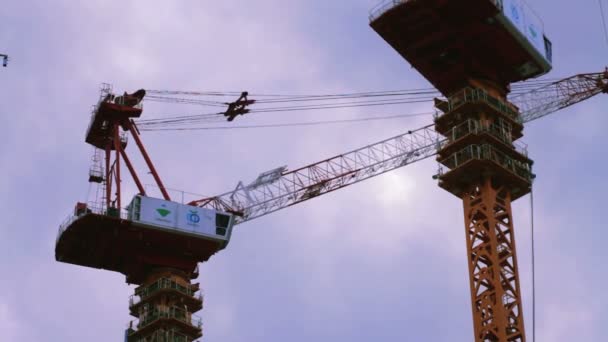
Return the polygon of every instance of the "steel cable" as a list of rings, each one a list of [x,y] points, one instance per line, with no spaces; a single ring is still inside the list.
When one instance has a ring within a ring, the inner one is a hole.
[[[264,94],[250,95],[252,97],[266,97],[266,99],[256,100],[255,104],[265,104],[265,106],[252,108],[247,112],[248,116],[253,114],[337,109],[422,103],[432,101],[441,95],[435,88],[418,88],[407,90],[396,90],[317,95]],[[227,108],[228,103],[214,100],[207,100],[200,97],[209,96],[234,96],[242,94],[238,92],[218,92],[214,91],[206,92],[155,90],[149,90],[147,100],[153,102],[160,102],[218,107]],[[222,112],[187,115],[166,115],[165,117],[142,120],[138,120],[138,125],[147,130],[154,129],[170,128],[174,129],[179,126],[199,124],[211,124],[226,120]],[[551,83],[554,79],[545,79],[543,80],[531,80],[514,85],[509,98],[515,98],[532,90],[543,91],[542,87]],[[279,128],[286,124],[278,124]],[[183,96],[194,96],[189,98]]]
[[[536,332],[536,292],[535,285],[536,281],[535,270],[535,242],[534,219],[534,206],[533,185],[530,194],[530,200],[531,224],[531,256],[532,288],[532,342],[535,342]]]
[[[335,120],[316,121],[291,123],[271,124],[236,126],[219,126],[197,127],[177,127],[179,128],[164,127],[158,128],[140,127],[140,131],[186,131],[209,130],[219,130],[240,129],[263,128],[293,127],[304,126],[312,126],[334,124],[361,122],[376,121],[388,120],[412,117],[421,116],[428,116],[434,114],[430,112],[425,113],[403,114],[397,115],[381,116],[377,116],[366,118]]]

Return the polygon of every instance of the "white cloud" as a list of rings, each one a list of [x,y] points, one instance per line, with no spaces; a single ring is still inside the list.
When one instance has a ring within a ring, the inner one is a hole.
[[[24,335],[22,335],[24,327],[22,322],[17,321],[17,316],[4,301],[1,297],[0,300],[0,330],[2,333],[3,339],[9,340],[9,341],[22,339]]]

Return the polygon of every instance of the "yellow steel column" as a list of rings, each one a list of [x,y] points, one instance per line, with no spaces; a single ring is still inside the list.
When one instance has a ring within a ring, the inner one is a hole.
[[[506,187],[493,185],[491,180],[488,176],[481,185],[473,187],[463,196],[472,306],[475,335],[475,342],[525,342],[525,336],[519,279],[517,265],[516,251],[511,208],[511,197],[509,191]]]

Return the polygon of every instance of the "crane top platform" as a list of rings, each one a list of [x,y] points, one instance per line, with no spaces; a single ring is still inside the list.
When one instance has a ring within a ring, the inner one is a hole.
[[[137,195],[129,206],[127,212],[122,212],[117,208],[98,210],[80,202],[76,207],[74,213],[60,226],[55,249],[56,260],[82,266],[118,272],[126,275],[128,284],[141,284],[147,271],[154,267],[169,267],[180,270],[196,279],[198,262],[205,262],[212,256],[226,247],[230,239],[233,223],[232,215],[212,210],[188,206],[173,202]]]
[[[89,126],[87,130],[85,141],[90,144],[101,149],[106,149],[108,139],[114,139],[110,136],[113,128],[112,129],[110,122],[123,122],[130,119],[140,117],[143,112],[141,102],[146,93],[143,89],[131,94],[126,94],[116,97],[113,93],[101,91],[103,96],[94,108]]]
[[[387,0],[371,12],[370,25],[374,30],[443,94],[448,96],[469,85],[472,79],[485,80],[507,93],[509,84],[542,75],[550,71],[552,67],[552,44],[544,35],[542,20],[521,0]]]

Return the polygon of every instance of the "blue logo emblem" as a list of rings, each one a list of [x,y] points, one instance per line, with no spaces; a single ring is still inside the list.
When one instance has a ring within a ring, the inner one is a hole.
[[[201,219],[196,210],[190,210],[187,216],[188,223],[192,224],[196,224],[200,222],[201,220]]]

